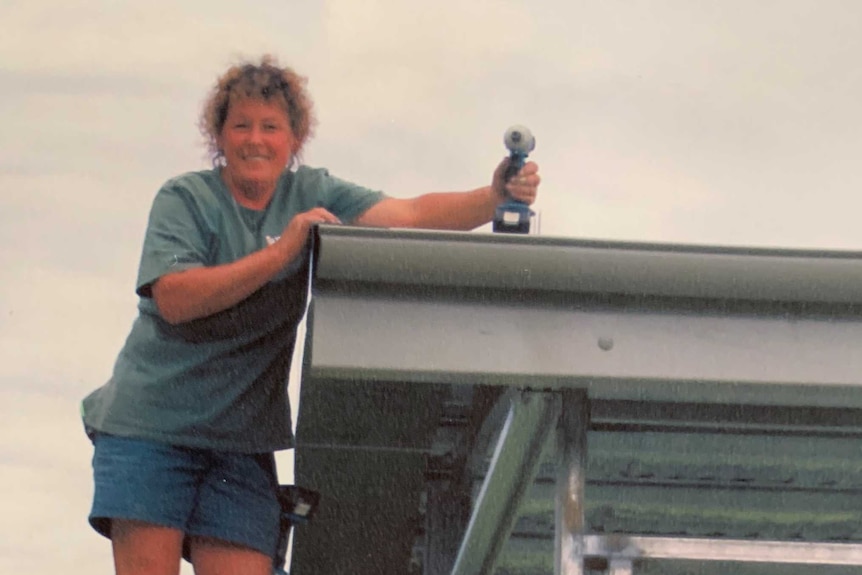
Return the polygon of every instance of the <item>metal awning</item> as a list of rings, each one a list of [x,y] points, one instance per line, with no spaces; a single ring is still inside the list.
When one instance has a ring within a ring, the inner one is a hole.
[[[517,236],[321,227],[314,285],[313,359],[307,377],[337,379],[530,386],[536,388],[587,388],[592,398],[848,407],[862,407],[862,354],[855,352],[862,335],[862,254],[856,253],[623,244]]]
[[[468,525],[453,573],[489,572],[515,520],[514,514],[539,464],[531,455],[552,431],[559,439],[557,573],[582,573],[583,559],[598,549],[613,550],[614,540],[584,533],[583,484],[591,401],[606,405],[685,405],[689,409],[684,424],[708,428],[732,406],[740,408],[734,424],[747,428],[787,427],[781,408],[821,410],[826,416],[808,418],[806,429],[832,425],[829,415],[843,409],[851,413],[841,426],[855,434],[861,426],[856,409],[862,409],[862,356],[855,349],[862,335],[862,253],[639,244],[532,237],[321,226],[317,233],[308,339],[298,431],[297,474],[300,481],[327,482],[336,473],[358,474],[355,482],[374,481],[374,473],[385,474],[392,499],[416,497],[423,491],[416,473],[428,451],[447,386],[473,385],[512,388],[517,391]],[[640,538],[622,552],[607,552],[613,574],[631,573],[635,558],[658,556],[673,548],[674,540]],[[689,558],[703,558],[713,552],[724,558],[735,549],[745,550],[736,560],[750,560],[751,546],[700,540],[688,543]],[[312,536],[299,534],[297,573],[330,542],[319,530]],[[381,507],[393,529],[410,529],[410,509]],[[862,547],[839,544],[838,564],[862,564]],[[369,510],[351,507],[358,490],[335,502],[342,517]],[[376,415],[368,421],[349,407],[360,402]],[[364,518],[375,530],[383,523]],[[303,536],[311,551],[303,557]],[[660,427],[669,422],[659,419],[650,424]],[[405,557],[403,545],[392,556]]]

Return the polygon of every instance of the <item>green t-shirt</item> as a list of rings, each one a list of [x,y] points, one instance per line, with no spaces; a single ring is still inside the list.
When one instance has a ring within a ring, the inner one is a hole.
[[[294,215],[319,206],[327,209],[344,222],[350,222],[383,198],[383,194],[334,178],[324,170],[301,167],[296,172],[284,171],[269,206],[261,212],[238,206],[224,184],[219,169],[185,174],[167,182],[156,196],[150,214],[138,276],[139,313],[108,382],[85,398],[82,407],[85,426],[105,433],[153,440],[183,446],[251,453],[271,451],[293,447],[290,410],[286,387],[298,323],[304,313],[308,283],[306,256],[291,263],[279,276],[238,305],[205,318],[173,326],[161,319],[149,290],[154,281],[167,273],[202,266],[211,266],[234,262],[276,240]]]

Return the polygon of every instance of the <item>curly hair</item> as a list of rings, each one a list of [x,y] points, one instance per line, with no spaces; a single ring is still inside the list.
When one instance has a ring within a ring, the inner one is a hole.
[[[298,144],[296,155],[298,156],[306,143],[312,135],[316,120],[313,113],[313,105],[306,88],[307,79],[288,67],[280,67],[272,55],[264,55],[258,64],[246,62],[230,67],[218,80],[204,104],[199,123],[199,127],[214,165],[223,164],[224,156],[218,145],[218,138],[224,126],[231,102],[240,99],[249,98],[278,103],[286,110],[292,132]]]

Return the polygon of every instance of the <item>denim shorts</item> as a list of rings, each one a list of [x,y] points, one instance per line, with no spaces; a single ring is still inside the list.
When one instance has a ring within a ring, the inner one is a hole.
[[[93,460],[95,495],[89,521],[95,530],[110,539],[111,519],[132,519],[181,530],[188,536],[210,537],[252,548],[270,557],[275,555],[279,533],[280,507],[277,496],[278,487],[273,454],[246,454],[180,447],[144,440],[115,436],[96,432],[93,437],[95,449]]]

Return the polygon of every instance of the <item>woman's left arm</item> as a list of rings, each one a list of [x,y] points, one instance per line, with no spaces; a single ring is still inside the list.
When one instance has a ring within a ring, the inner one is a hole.
[[[491,185],[465,192],[441,192],[424,194],[410,199],[387,198],[376,204],[356,219],[355,224],[366,226],[462,230],[470,230],[491,221],[498,205],[509,198],[531,205],[535,200],[540,179],[537,165],[533,162],[526,163],[519,173],[506,182],[503,176],[509,161],[506,157],[494,172]]]

